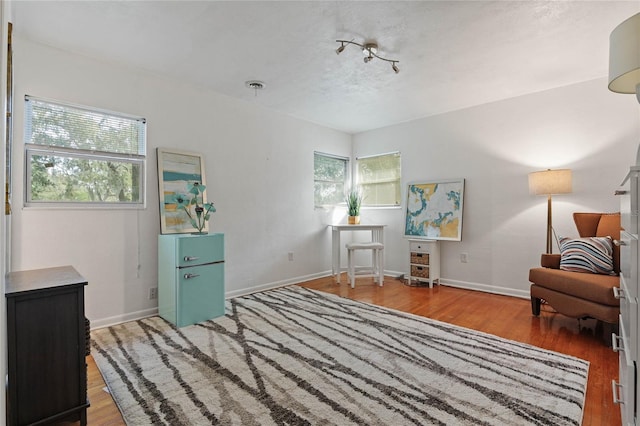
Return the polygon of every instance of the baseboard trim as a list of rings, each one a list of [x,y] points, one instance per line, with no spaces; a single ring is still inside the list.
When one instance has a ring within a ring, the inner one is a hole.
[[[461,281],[442,278],[440,283],[444,285],[464,289],[479,291],[495,294],[508,296],[526,299],[530,299],[530,295],[529,291],[513,289],[502,287],[472,282]]]
[[[528,291],[512,289],[478,283],[441,278],[440,284],[458,288],[514,297],[526,299],[530,299],[530,295]],[[331,275],[331,271],[324,271],[322,272],[259,285],[243,289],[230,291],[225,293],[225,298],[231,298],[300,283],[320,278],[326,277]],[[91,319],[91,329],[97,329],[158,315],[158,307],[147,309],[129,313],[96,320]],[[383,273],[387,276],[403,279],[405,273],[401,272],[387,270]]]
[[[230,298],[247,295],[253,293],[277,288],[300,283],[324,277],[331,275],[331,271],[325,271],[319,273],[302,276],[280,281],[273,282],[243,289],[226,292],[225,297]]]
[[[157,315],[158,313],[158,307],[153,307],[155,308],[151,308],[139,311],[129,313],[96,320],[91,319],[91,330],[108,327],[130,321],[133,321]]]

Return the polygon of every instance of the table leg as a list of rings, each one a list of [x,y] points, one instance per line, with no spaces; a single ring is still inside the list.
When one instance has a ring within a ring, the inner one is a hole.
[[[332,275],[336,276],[337,282],[339,285],[340,281],[340,271],[341,273],[340,266],[340,232],[337,228],[332,228]]]
[[[377,230],[377,242],[384,244],[384,230],[385,229],[381,228]],[[380,267],[383,271],[384,269],[384,248],[381,252],[380,257]],[[384,271],[383,273],[382,271],[382,276],[384,273]],[[379,284],[382,285],[382,283]]]

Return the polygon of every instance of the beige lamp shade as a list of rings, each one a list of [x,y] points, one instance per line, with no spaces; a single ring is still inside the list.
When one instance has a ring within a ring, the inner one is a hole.
[[[636,93],[640,102],[639,83],[640,85],[640,12],[619,24],[612,32],[610,36],[609,69],[609,83],[608,87],[612,92],[629,94]]]
[[[549,170],[551,169],[543,171],[533,172],[528,175],[530,193],[536,195],[549,195],[571,193],[572,191],[572,173],[570,169]]]

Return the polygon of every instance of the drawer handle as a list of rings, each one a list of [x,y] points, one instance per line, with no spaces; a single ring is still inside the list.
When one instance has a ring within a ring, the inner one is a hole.
[[[623,342],[622,338],[618,336],[614,333],[612,333],[612,350],[615,352],[624,352]]]
[[[184,275],[184,279],[188,279],[195,278],[201,276],[198,274],[187,273],[185,274]]]
[[[188,262],[193,261],[199,260],[199,257],[185,256],[184,257],[184,261]]]
[[[614,193],[615,196],[625,195],[629,193],[629,191],[625,190],[615,190]]]
[[[613,240],[613,244],[617,246],[624,246],[628,245],[625,241],[615,240]]]
[[[624,404],[624,400],[619,396],[622,392],[617,392],[617,389],[623,390],[621,389],[624,387],[623,385],[618,383],[614,380],[612,380],[612,385],[613,403],[616,404]]]
[[[614,298],[619,300],[622,299],[626,299],[624,292],[621,288],[617,287],[613,287],[613,290]]]

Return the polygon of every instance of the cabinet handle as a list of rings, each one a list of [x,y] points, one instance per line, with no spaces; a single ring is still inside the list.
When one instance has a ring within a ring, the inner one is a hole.
[[[192,261],[199,260],[199,257],[185,256],[184,257],[184,261],[188,262]]]
[[[184,275],[184,279],[188,279],[195,278],[201,276],[198,274],[187,273],[185,274]]]
[[[629,193],[629,191],[625,190],[615,190],[614,193],[615,196],[625,195]]]
[[[613,242],[614,245],[617,246],[624,246],[628,245],[625,241],[617,240],[614,239]]]
[[[621,345],[622,339],[618,336],[614,333],[612,333],[612,350],[615,352],[624,352],[624,348],[622,343]]]
[[[613,403],[616,404],[624,404],[624,400],[619,396],[621,394],[616,390],[618,389],[622,390],[623,386],[622,384],[618,383],[614,380],[612,380],[612,385]]]
[[[621,288],[617,287],[613,287],[613,290],[614,298],[619,300],[622,299],[626,299],[624,292]]]

